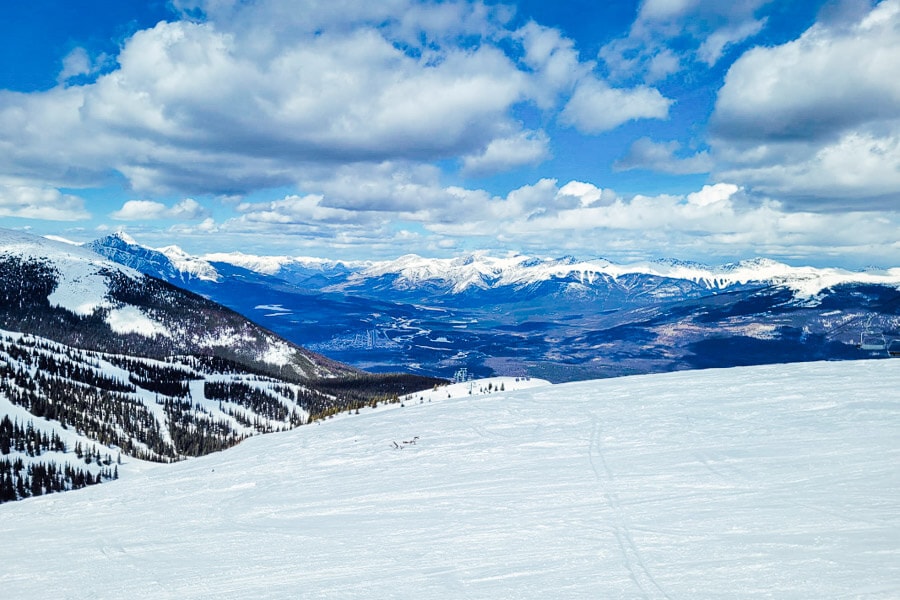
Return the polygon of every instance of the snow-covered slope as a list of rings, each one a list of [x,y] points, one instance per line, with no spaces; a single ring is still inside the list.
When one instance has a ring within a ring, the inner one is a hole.
[[[34,261],[55,267],[57,282],[55,288],[48,298],[51,306],[58,306],[79,315],[90,315],[94,310],[114,307],[107,297],[109,290],[104,270],[113,269],[119,271],[132,280],[140,279],[142,275],[135,270],[115,264],[103,259],[90,250],[64,242],[20,233],[0,228],[0,257],[11,257],[28,261]]]
[[[900,598],[900,404],[897,400],[900,372],[893,361],[862,361],[687,372],[586,382],[371,410],[284,433],[252,439],[225,453],[146,471],[143,475],[80,491],[0,506],[0,593],[7,600],[38,598],[737,598]]]

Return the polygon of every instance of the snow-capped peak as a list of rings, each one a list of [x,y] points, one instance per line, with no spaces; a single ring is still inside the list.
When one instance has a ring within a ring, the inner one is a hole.
[[[112,236],[117,238],[126,244],[136,246],[141,246],[136,240],[123,230],[117,230]]]

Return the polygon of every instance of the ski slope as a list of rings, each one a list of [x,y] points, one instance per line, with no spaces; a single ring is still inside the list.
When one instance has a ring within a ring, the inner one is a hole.
[[[701,598],[899,598],[900,586],[900,360],[797,364],[674,373],[549,386],[372,409],[282,433],[252,438],[229,451],[181,463],[150,468],[117,482],[0,506],[0,597],[8,600],[38,598],[592,598],[696,599]]]

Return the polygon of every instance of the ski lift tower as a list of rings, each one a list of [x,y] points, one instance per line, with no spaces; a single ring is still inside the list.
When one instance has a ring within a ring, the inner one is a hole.
[[[867,321],[865,326],[860,335],[860,339],[859,348],[868,351],[885,351],[888,345],[883,333],[880,329],[877,330],[871,326],[874,315],[871,315]]]

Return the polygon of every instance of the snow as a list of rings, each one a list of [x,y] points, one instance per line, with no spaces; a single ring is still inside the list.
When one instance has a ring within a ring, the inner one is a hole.
[[[91,263],[76,261],[70,263],[60,270],[57,288],[46,298],[52,306],[57,306],[68,310],[78,315],[85,316],[91,315],[97,308],[109,308],[113,304],[107,299],[108,289],[106,277],[97,271]]]
[[[140,245],[133,237],[123,230],[119,230],[112,234],[126,244],[134,246],[138,246]]]
[[[229,264],[257,272],[262,274],[271,275],[277,274],[281,270],[282,266],[290,262],[292,258],[285,256],[262,256],[246,254],[238,251],[229,253],[210,253],[203,255],[203,259],[210,262],[219,262]]]
[[[142,312],[140,309],[134,306],[124,306],[109,311],[106,320],[110,327],[114,332],[122,334],[127,333],[136,333],[148,337],[159,335],[166,337],[171,338],[172,334],[163,324],[153,320]]]
[[[50,241],[58,242],[74,246],[81,246],[82,244],[64,237],[56,235],[48,234],[48,235],[41,236]]]
[[[220,262],[243,268],[267,275],[277,275],[285,266],[296,265],[309,269],[322,270],[335,268],[340,265],[351,266],[362,263],[351,263],[326,259],[307,257],[267,256],[253,255],[238,251],[227,253],[209,253],[202,256],[203,260],[211,262]]]
[[[168,258],[174,267],[180,271],[193,276],[201,280],[213,282],[219,282],[221,277],[217,270],[207,261],[189,254],[179,247],[175,245],[155,249]]]
[[[283,366],[289,364],[297,355],[296,349],[284,342],[277,339],[271,339],[263,351],[258,357],[260,361],[277,366]]]
[[[0,587],[6,600],[33,598],[709,598],[760,597],[828,599],[900,597],[900,378],[897,361],[885,360],[784,365],[675,373],[566,384],[362,411],[279,434],[255,437],[226,452],[143,471],[138,475],[87,489],[0,505]]]
[[[473,288],[484,289],[507,285],[522,286],[555,279],[570,278],[582,284],[592,285],[605,276],[615,280],[625,276],[637,274],[686,280],[718,289],[755,282],[786,286],[792,290],[798,298],[811,298],[828,288],[845,283],[865,283],[900,287],[900,268],[860,272],[831,268],[794,267],[767,259],[757,259],[719,266],[712,266],[672,260],[645,261],[626,264],[615,264],[603,259],[581,261],[573,259],[540,259],[517,254],[501,257],[493,257],[484,253],[476,253],[468,256],[449,259],[424,258],[417,255],[407,255],[391,261],[372,262],[351,277],[351,282],[387,275],[397,275],[402,285],[418,285],[426,281],[443,281],[451,286],[454,294]]]
[[[4,254],[43,261],[52,264],[58,272],[58,286],[48,297],[49,304],[64,308],[80,315],[90,315],[98,308],[109,308],[114,305],[107,299],[108,290],[107,279],[103,271],[119,271],[132,278],[141,278],[140,274],[132,269],[106,260],[88,249],[58,241],[4,229],[0,229],[0,254]]]

